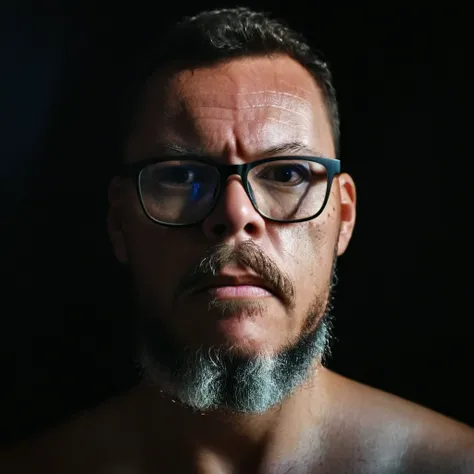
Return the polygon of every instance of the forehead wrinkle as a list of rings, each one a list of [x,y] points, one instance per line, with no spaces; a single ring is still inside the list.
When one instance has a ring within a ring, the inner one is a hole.
[[[285,107],[294,110],[299,110],[304,113],[311,114],[313,110],[313,104],[308,100],[286,92],[272,91],[245,92],[229,93],[222,92],[218,93],[212,92],[206,92],[198,89],[189,91],[180,90],[178,103],[168,105],[171,110],[191,110],[197,107],[226,107],[234,109],[240,109],[248,107],[265,106],[276,106]],[[168,98],[173,99],[173,94],[170,94]]]
[[[252,135],[255,139],[262,134],[263,129],[267,129],[266,125],[283,125],[286,129],[285,134],[299,135],[306,130],[310,130],[313,125],[312,117],[307,117],[303,115],[299,117],[294,116],[293,111],[276,109],[270,113],[264,109],[258,109],[252,114],[252,108],[242,111],[227,110],[228,113],[222,113],[226,108],[219,109],[217,114],[212,113],[212,108],[207,109],[201,109],[197,115],[191,116],[187,114],[183,117],[177,116],[173,122],[172,126],[176,131],[183,130],[188,130],[187,136],[202,139],[207,136],[205,122],[221,124],[225,128],[229,127],[233,130],[232,136],[240,136],[243,132],[244,136]],[[244,132],[238,131],[240,126],[251,126],[253,130]],[[257,127],[255,130],[252,126],[254,125]]]
[[[184,120],[190,124],[199,125],[198,122],[202,120],[207,121],[217,121],[226,122],[233,121],[237,124],[246,123],[259,123],[263,124],[271,122],[285,124],[295,127],[311,127],[313,121],[313,117],[306,114],[282,107],[278,107],[270,106],[274,109],[271,114],[268,106],[263,106],[259,107],[246,107],[238,110],[234,110],[223,107],[202,107],[199,112],[192,115],[187,114],[175,117],[180,121]],[[217,110],[217,114],[212,113],[213,108]],[[181,122],[175,122],[178,127]]]
[[[242,111],[249,110],[253,110],[261,108],[274,108],[293,113],[307,119],[307,114],[295,110],[287,107],[273,104],[271,105],[263,104],[261,105],[253,105],[238,107],[237,111],[244,110]],[[219,109],[231,109],[230,107],[213,105],[203,105],[199,108],[210,109],[214,108]]]
[[[270,122],[278,124],[282,124],[286,126],[292,127],[294,129],[301,129],[301,124],[299,123],[288,120],[283,120],[271,117],[267,117],[265,120],[266,122]],[[261,120],[253,118],[255,119],[241,120],[237,123],[244,124],[249,124],[256,123],[261,125],[265,125]],[[201,117],[208,121],[232,121],[231,118],[224,119],[221,117]]]
[[[287,92],[276,90],[261,90],[259,91],[251,91],[239,92],[233,93],[219,94],[212,92],[199,91],[199,96],[213,96],[219,99],[226,95],[230,97],[252,96],[261,95],[265,97],[270,95],[273,97],[279,97],[288,98],[301,102],[301,104],[311,109],[312,107],[310,100],[294,94]],[[306,95],[310,95],[308,92],[301,90]],[[189,93],[190,97],[194,97],[194,94],[190,94]]]
[[[294,122],[288,120],[288,121],[283,120],[271,117],[268,117],[267,120],[269,122],[278,123],[283,124],[287,126],[290,126],[296,129],[299,128],[301,128],[301,124]]]
[[[213,120],[234,120],[239,123],[259,119],[264,122],[267,121],[273,121],[280,119],[282,123],[289,123],[294,122],[296,126],[300,120],[299,126],[311,126],[313,119],[313,108],[311,104],[304,101],[304,104],[293,106],[289,103],[278,104],[276,103],[263,103],[259,100],[256,104],[249,104],[246,100],[244,105],[232,103],[226,103],[222,95],[211,94],[215,98],[208,103],[204,102],[195,97],[192,101],[181,100],[181,106],[168,114],[166,118],[181,120],[185,121],[189,123],[204,119]],[[294,116],[295,120],[286,120],[287,116]]]

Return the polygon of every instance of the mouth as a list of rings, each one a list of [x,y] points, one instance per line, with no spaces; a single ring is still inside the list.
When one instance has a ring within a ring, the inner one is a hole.
[[[191,288],[186,292],[188,295],[197,294],[207,294],[211,296],[215,299],[245,299],[260,298],[278,296],[277,292],[271,286],[267,284],[261,279],[253,275],[226,275],[223,274],[210,278]]]
[[[219,285],[207,287],[198,292],[208,292],[212,296],[217,299],[247,298],[257,298],[274,296],[273,292],[263,286],[247,284],[243,284],[239,285]]]

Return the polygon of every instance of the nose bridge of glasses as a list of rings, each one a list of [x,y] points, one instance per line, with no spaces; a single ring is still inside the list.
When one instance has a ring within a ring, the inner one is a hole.
[[[240,182],[240,185],[245,189],[245,168],[246,168],[244,164],[239,164],[235,165],[221,165],[217,167],[220,174],[220,181],[221,193],[225,193],[227,191],[229,184],[235,181]]]
[[[247,190],[245,173],[246,167],[243,163],[236,165],[222,165],[218,167],[220,174],[220,190],[214,194],[214,199],[221,202],[229,197],[229,190],[236,185],[238,190],[239,184],[242,189],[239,191],[244,193],[248,200],[250,197],[250,205],[253,198],[253,196],[249,196]],[[231,190],[231,196],[236,197],[233,193],[237,190]],[[250,194],[253,194],[251,189],[249,189]]]
[[[223,184],[228,182],[231,177],[235,178],[239,177],[242,181],[245,173],[246,165],[244,164],[236,164],[234,165],[222,165],[218,166],[218,168],[221,178]]]

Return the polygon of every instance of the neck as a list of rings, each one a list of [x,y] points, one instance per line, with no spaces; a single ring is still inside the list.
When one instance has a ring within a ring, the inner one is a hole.
[[[300,439],[304,431],[309,428],[309,419],[315,415],[313,407],[322,404],[324,388],[325,369],[318,365],[317,370],[313,370],[309,379],[280,404],[261,414],[238,413],[223,409],[218,409],[202,413],[195,411],[175,401],[157,387],[150,387],[143,382],[138,388],[142,402],[141,410],[143,414],[143,432],[148,444],[152,439],[160,445],[173,446],[172,450],[179,452],[181,457],[189,459],[200,459],[204,456],[224,459],[233,465],[240,464],[244,458],[254,464],[259,464],[267,456],[270,449],[280,454],[288,450],[294,450],[290,442]]]

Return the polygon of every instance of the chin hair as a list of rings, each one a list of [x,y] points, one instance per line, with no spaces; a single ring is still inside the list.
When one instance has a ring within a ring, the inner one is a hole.
[[[245,357],[237,354],[230,347],[224,347],[193,350],[187,348],[172,356],[164,357],[161,349],[158,354],[149,344],[141,344],[138,356],[138,362],[143,380],[148,384],[159,387],[169,396],[181,403],[197,411],[207,411],[221,409],[245,413],[262,413],[280,403],[308,378],[313,371],[318,369],[328,355],[331,337],[332,319],[327,312],[321,319],[314,330],[305,334],[294,344],[275,354],[262,354]]]
[[[249,356],[241,355],[232,347],[214,347],[194,349],[175,346],[173,337],[166,331],[160,318],[154,317],[143,318],[137,333],[137,363],[144,382],[160,388],[165,395],[190,408],[202,412],[221,409],[245,413],[262,413],[279,404],[289,396],[325,363],[330,354],[330,344],[332,340],[333,318],[331,314],[334,289],[337,283],[336,265],[337,259],[337,246],[336,246],[326,298],[316,296],[308,312],[305,324],[298,340],[276,353],[265,353]],[[216,300],[210,302],[209,310],[218,311],[223,316],[237,309],[238,302],[220,302]],[[258,314],[264,308],[256,302],[250,309],[247,302],[246,310],[251,310]]]

